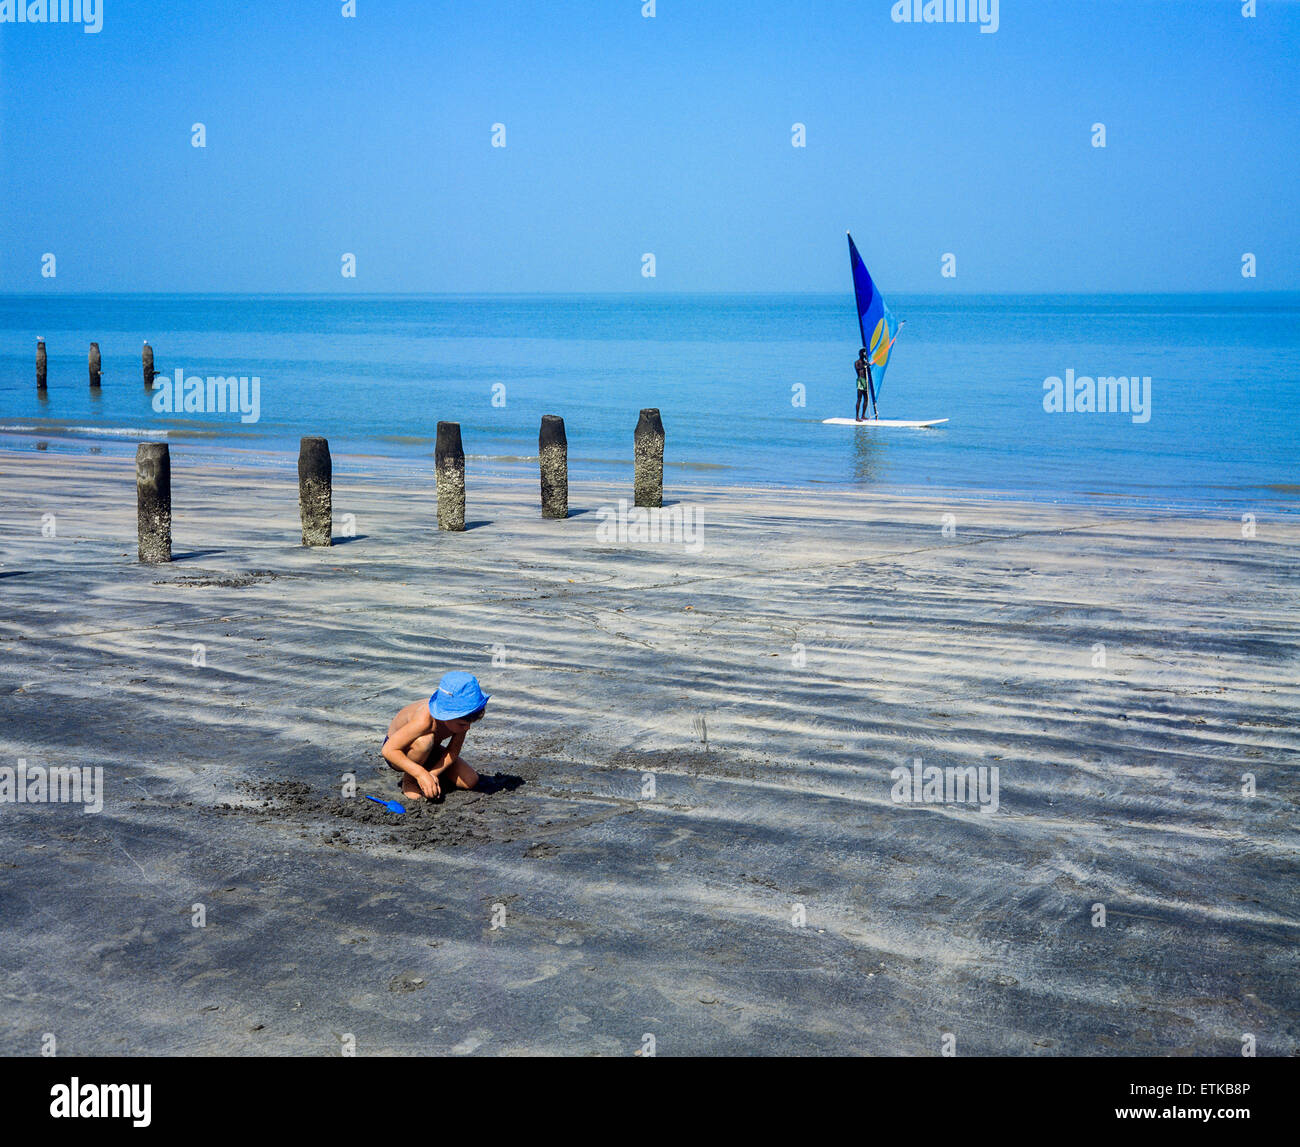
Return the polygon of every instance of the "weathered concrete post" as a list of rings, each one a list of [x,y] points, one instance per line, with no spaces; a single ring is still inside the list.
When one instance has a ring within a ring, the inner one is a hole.
[[[89,352],[89,385],[93,388],[99,388],[101,384],[101,356],[98,342],[91,342]]]
[[[171,562],[171,502],[169,449],[167,443],[140,443],[137,448],[138,560],[143,563]]]
[[[659,411],[656,407],[641,410],[634,438],[634,476],[635,506],[653,508],[662,507],[663,457],[665,434]]]
[[[44,339],[38,338],[36,353],[36,381],[38,390],[43,391],[47,389],[47,354]]]
[[[542,416],[539,437],[539,448],[542,518],[547,519],[565,519],[568,515],[567,441],[563,417],[548,414]]]
[[[437,496],[438,500],[438,529],[448,531],[463,531],[465,527],[465,463],[459,422],[438,422],[435,455]]]
[[[300,513],[302,525],[302,545],[307,546],[332,546],[332,463],[327,439],[323,437],[307,436],[301,439],[298,464]]]
[[[154,352],[147,340],[143,344],[142,359],[143,381],[146,389],[152,389],[155,372],[154,361]]]

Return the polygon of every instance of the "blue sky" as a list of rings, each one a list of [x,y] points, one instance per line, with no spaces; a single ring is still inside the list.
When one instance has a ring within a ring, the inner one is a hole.
[[[945,292],[1300,289],[1300,106],[1294,69],[1300,56],[1300,3],[1260,0],[1256,18],[1242,17],[1240,0],[1001,0],[996,34],[968,24],[895,24],[890,0],[658,0],[654,19],[641,16],[642,0],[475,0],[454,4],[357,2],[355,19],[341,16],[342,0],[195,4],[105,0],[103,30],[93,35],[69,25],[0,24],[0,291],[456,292],[461,291],[792,291],[845,289],[847,227],[884,290]],[[1242,253],[1257,255],[1258,278],[1241,278]],[[357,278],[340,276],[342,253],[356,254]],[[40,277],[43,253],[56,254],[57,278]],[[207,148],[191,147],[192,123],[206,125]],[[941,256],[956,255],[957,278],[940,277]],[[1091,146],[1093,123],[1106,124],[1107,148]],[[807,147],[791,147],[793,123],[806,124]],[[506,124],[506,148],[491,147],[492,124]],[[656,278],[641,276],[643,253],[656,255]]]

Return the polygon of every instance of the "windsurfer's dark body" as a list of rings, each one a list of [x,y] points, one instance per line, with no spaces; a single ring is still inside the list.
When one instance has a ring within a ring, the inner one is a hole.
[[[856,361],[855,366],[857,377],[857,402],[855,408],[855,420],[860,421],[866,420],[868,401],[871,400],[874,408],[874,386],[867,352],[864,347]]]

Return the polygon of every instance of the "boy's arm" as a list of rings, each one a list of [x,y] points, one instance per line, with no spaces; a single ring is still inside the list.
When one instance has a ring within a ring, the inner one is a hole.
[[[436,759],[435,766],[431,771],[436,778],[452,766],[458,755],[466,737],[466,733],[462,732],[454,735],[448,743],[445,749],[439,749],[435,746]]]
[[[431,798],[437,795],[440,787],[434,775],[426,768],[410,759],[405,752],[417,738],[430,732],[429,722],[417,718],[388,737],[381,750],[384,759],[397,768],[415,779],[426,796]]]

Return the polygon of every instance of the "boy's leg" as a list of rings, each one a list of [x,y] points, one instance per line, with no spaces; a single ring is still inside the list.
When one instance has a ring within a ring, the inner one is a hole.
[[[463,758],[458,756],[451,767],[444,772],[440,779],[444,791],[453,783],[455,787],[465,790],[472,790],[478,783],[479,777],[475,770],[466,763]]]
[[[458,755],[452,766],[439,775],[438,779],[443,795],[452,787],[471,791],[479,782],[478,774]],[[401,793],[410,800],[425,799],[415,779],[408,774],[402,774]],[[418,763],[426,763],[421,758]]]
[[[431,733],[416,739],[406,751],[406,755],[416,764],[425,765],[435,742],[435,736]],[[424,799],[418,783],[411,775],[398,768],[385,758],[385,762],[392,769],[401,775],[401,793],[410,800]]]

